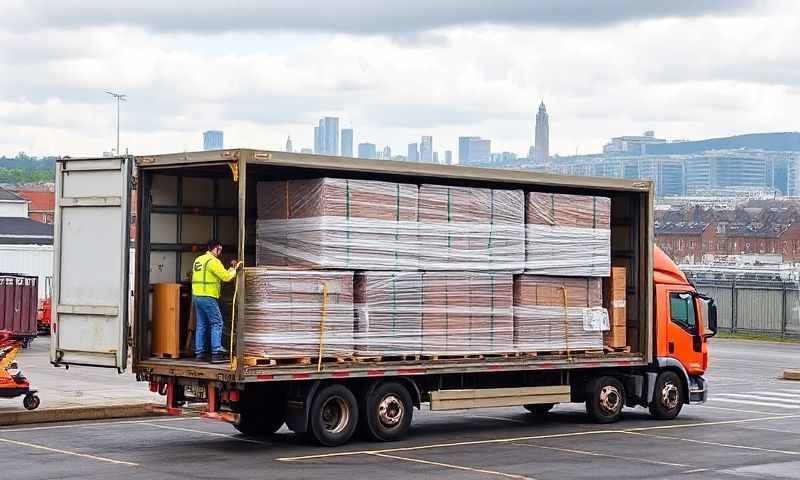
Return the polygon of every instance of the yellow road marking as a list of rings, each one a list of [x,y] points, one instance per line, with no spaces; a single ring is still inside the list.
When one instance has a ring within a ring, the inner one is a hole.
[[[177,427],[166,425],[154,424],[156,423],[141,422],[141,424],[159,428],[194,433],[204,434],[210,436],[224,437],[235,440],[249,443],[264,444],[268,444],[270,443],[251,439],[244,438],[231,434],[220,433],[181,427]]]
[[[800,452],[771,449],[756,447],[723,443],[676,437],[661,435],[648,434],[639,432],[628,431],[624,434],[645,436],[647,437],[672,440],[678,440],[693,443],[739,449],[771,453],[777,453],[789,455],[800,455]]]
[[[647,459],[643,458],[622,456],[591,451],[563,448],[533,444],[512,442],[512,445],[531,447],[568,453],[583,455],[602,457],[652,464],[664,466],[669,466],[685,468],[693,468],[693,465],[665,462]]]
[[[87,454],[65,450],[48,447],[41,445],[18,441],[4,438],[0,438],[0,442],[5,442],[10,444],[42,450],[69,455],[86,458],[99,461],[128,466],[140,466],[136,463],[118,460]]]
[[[691,423],[623,429],[571,432],[555,434],[515,437],[435,444],[372,450],[349,451],[311,455],[278,458],[275,460],[287,462],[308,460],[377,453],[386,453],[466,446],[515,442],[544,439],[606,434],[613,433],[621,433],[680,428],[686,428],[721,425],[786,419],[793,418],[800,418],[798,414],[785,415],[744,419],[709,422]]]
[[[413,458],[399,456],[381,453],[369,453],[369,455],[374,456],[422,464],[466,471],[483,474],[491,475],[506,478],[511,478],[521,480],[535,480],[534,478],[520,475],[507,473],[496,471],[465,466],[450,464]]]

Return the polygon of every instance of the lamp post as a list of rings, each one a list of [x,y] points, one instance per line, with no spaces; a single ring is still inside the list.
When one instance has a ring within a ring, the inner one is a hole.
[[[119,143],[120,119],[120,101],[126,101],[126,96],[127,95],[113,92],[107,91],[105,92],[115,98],[117,102],[116,117],[117,122],[116,129],[116,155],[120,156]]]

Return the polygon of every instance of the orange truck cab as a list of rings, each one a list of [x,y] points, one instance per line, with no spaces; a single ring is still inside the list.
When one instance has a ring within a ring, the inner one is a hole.
[[[676,400],[679,388],[684,388],[683,397],[691,403],[704,402],[708,394],[707,381],[702,377],[708,366],[708,339],[717,333],[716,306],[711,298],[699,293],[675,263],[656,245],[653,251],[654,268],[653,275],[655,300],[653,304],[655,309],[654,316],[656,329],[655,346],[656,362],[659,370],[673,373],[659,376],[658,381],[654,378],[647,383],[653,390],[648,393],[648,398],[652,399],[659,395],[661,402],[650,403],[671,405]],[[682,382],[668,381],[678,379]]]

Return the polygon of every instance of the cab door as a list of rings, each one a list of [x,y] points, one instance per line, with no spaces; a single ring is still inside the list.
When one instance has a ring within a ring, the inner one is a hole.
[[[129,255],[129,215],[132,156],[94,159],[59,159],[56,164],[56,176],[54,242],[54,268],[52,306],[51,362],[55,365],[83,365],[109,367],[123,371],[127,366]]]
[[[666,334],[659,349],[659,355],[671,357],[679,361],[690,375],[704,372],[707,362],[705,328],[703,324],[699,301],[693,291],[686,287],[678,286],[663,285],[658,287],[661,318],[659,324],[664,327]]]

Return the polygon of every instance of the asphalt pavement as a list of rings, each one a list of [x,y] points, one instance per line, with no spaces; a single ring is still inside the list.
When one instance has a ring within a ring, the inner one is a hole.
[[[536,417],[519,408],[486,409],[451,412],[417,411],[409,436],[399,443],[373,443],[357,441],[339,448],[315,447],[285,429],[265,440],[255,440],[240,435],[228,424],[195,418],[159,418],[35,425],[0,429],[0,446],[4,462],[2,478],[19,479],[82,478],[171,479],[201,478],[388,479],[444,478],[463,479],[498,478],[515,479],[612,478],[800,478],[800,382],[779,379],[784,367],[800,366],[800,345],[718,339],[711,344],[712,366],[707,376],[711,386],[711,399],[704,405],[689,405],[675,421],[653,421],[643,408],[626,410],[625,420],[608,426],[589,423],[581,405],[558,405],[549,416]]]

